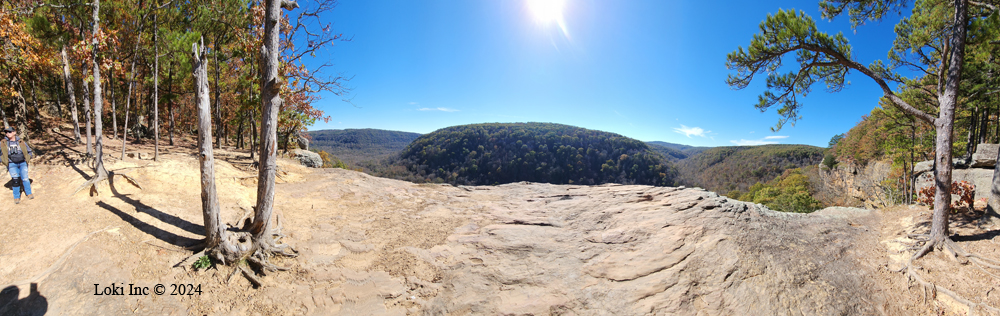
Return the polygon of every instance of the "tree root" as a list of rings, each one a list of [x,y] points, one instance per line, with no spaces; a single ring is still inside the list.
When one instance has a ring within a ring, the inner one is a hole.
[[[942,293],[963,304],[969,307],[969,315],[974,315],[976,308],[981,308],[996,314],[1000,314],[1000,309],[981,303],[976,303],[946,288],[926,281],[916,273],[914,271],[916,266],[909,266],[904,268],[904,269],[909,280],[913,281],[922,286],[924,293],[924,303],[926,303],[927,299],[926,291],[930,290],[931,294],[931,299],[935,299],[938,293]]]
[[[205,255],[205,250],[196,253],[186,258],[180,262],[173,266],[174,267],[184,267],[185,269],[190,266],[195,262],[201,257]]]
[[[935,240],[928,238],[926,240],[920,241],[925,243],[908,261],[906,265],[897,272],[905,272],[909,281],[915,282],[921,286],[923,294],[923,300],[926,305],[928,296],[927,292],[930,291],[930,297],[932,300],[936,298],[938,293],[942,293],[963,304],[969,307],[968,315],[975,315],[977,307],[995,314],[1000,314],[1000,309],[981,303],[976,303],[947,288],[931,283],[923,279],[915,270],[921,269],[919,266],[915,265],[915,261],[936,249],[944,251],[949,258],[960,264],[965,265],[970,263],[974,263],[975,267],[990,276],[1000,279],[1000,276],[986,271],[983,267],[1000,270],[1000,262],[992,259],[985,258],[977,254],[967,252],[950,238],[946,237],[942,240]]]
[[[251,272],[246,269],[246,268],[242,266],[238,266],[237,268],[241,271],[242,271],[243,275],[256,287],[261,287],[262,285],[261,281]]]
[[[263,286],[259,276],[266,276],[267,272],[288,271],[289,267],[279,266],[270,262],[270,258],[275,256],[294,257],[298,256],[297,252],[288,245],[277,243],[283,235],[281,233],[283,217],[279,213],[276,220],[276,224],[271,233],[272,238],[266,238],[262,240],[255,240],[250,232],[246,230],[250,226],[244,221],[254,213],[249,211],[240,218],[237,223],[244,222],[243,229],[229,223],[230,228],[225,239],[210,249],[206,249],[202,252],[208,256],[214,261],[229,265],[235,265],[234,269],[227,278],[226,283],[230,283],[238,273],[242,273],[255,288]]]
[[[99,195],[99,191],[97,190],[97,186],[100,182],[104,181],[108,181],[115,176],[123,177],[126,181],[140,189],[143,189],[139,182],[135,179],[123,173],[118,173],[110,171],[105,175],[99,175],[89,180],[76,189],[71,195],[71,196],[76,194],[85,188],[90,187],[89,191],[91,196]]]

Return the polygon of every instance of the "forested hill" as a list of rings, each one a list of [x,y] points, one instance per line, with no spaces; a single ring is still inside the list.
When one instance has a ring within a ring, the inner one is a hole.
[[[773,145],[713,147],[678,162],[679,175],[678,184],[701,187],[721,194],[725,194],[733,190],[745,191],[752,185],[758,182],[765,183],[780,175],[786,170],[811,165],[818,165],[824,157],[824,148],[802,145],[771,144]]]
[[[697,154],[712,147],[698,147],[686,145],[657,141],[645,142],[653,150],[662,154],[669,159],[673,161],[684,159]]]
[[[493,123],[448,127],[419,137],[403,151],[394,166],[396,173],[391,176],[412,181],[443,182],[468,185],[498,184],[525,181],[561,184],[587,184],[620,183],[626,184],[673,185],[677,170],[660,154],[653,151],[643,142],[616,134],[559,124],[541,123]],[[405,168],[405,173],[397,172]]]
[[[310,131],[310,148],[316,151],[325,151],[353,166],[358,166],[364,162],[380,161],[398,153],[422,134],[417,133],[372,129],[345,129],[343,130],[328,130]]]

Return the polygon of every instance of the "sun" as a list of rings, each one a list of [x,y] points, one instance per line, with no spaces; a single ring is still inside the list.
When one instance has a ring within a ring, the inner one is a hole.
[[[527,5],[537,22],[547,24],[554,22],[561,24],[565,0],[527,0]]]

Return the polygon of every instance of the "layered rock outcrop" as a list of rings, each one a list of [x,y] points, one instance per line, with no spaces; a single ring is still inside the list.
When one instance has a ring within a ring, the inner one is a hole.
[[[963,181],[975,185],[975,199],[984,198],[989,196],[992,184],[992,179],[996,163],[998,148],[1000,144],[979,144],[975,153],[972,155],[971,160],[965,163],[956,163],[955,167],[952,172],[952,182]],[[919,189],[930,187],[934,185],[933,161],[925,161],[916,164],[914,172],[917,176],[915,187]]]

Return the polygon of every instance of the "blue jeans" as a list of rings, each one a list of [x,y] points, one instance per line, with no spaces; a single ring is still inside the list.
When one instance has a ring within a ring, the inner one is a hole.
[[[8,170],[12,178],[15,179],[13,190],[13,195],[15,199],[19,199],[21,195],[21,188],[18,184],[23,183],[24,189],[25,194],[30,195],[32,194],[30,183],[30,180],[28,176],[28,166],[27,162],[15,163],[12,162],[8,164]],[[22,181],[17,181],[18,178]]]

